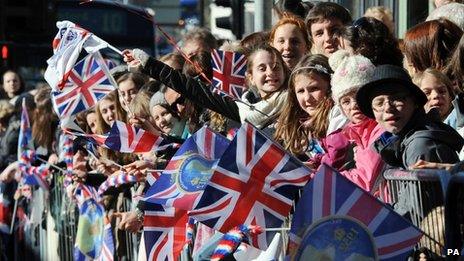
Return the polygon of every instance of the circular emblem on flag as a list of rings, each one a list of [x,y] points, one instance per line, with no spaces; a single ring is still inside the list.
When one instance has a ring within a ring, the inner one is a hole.
[[[204,189],[212,174],[212,168],[214,161],[206,159],[197,154],[192,154],[185,158],[181,164],[179,170],[177,178],[177,182],[179,189],[186,193],[192,192],[196,192]]]
[[[360,222],[347,216],[330,216],[319,221],[312,225],[305,231],[295,257],[293,260],[377,260],[377,250],[372,236],[367,227]]]

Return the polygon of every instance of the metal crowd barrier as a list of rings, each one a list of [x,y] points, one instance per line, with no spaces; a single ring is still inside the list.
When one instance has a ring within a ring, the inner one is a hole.
[[[44,193],[43,189],[39,188],[35,188],[32,198],[28,204],[29,212],[40,211],[34,218],[35,222],[30,222],[24,231],[24,242],[15,246],[15,260],[55,260],[70,261],[74,260],[74,246],[76,235],[79,215],[79,211],[77,205],[69,199],[63,186],[63,176],[56,174],[51,179],[51,184],[49,193]],[[138,260],[138,248],[140,240],[140,233],[135,234],[124,231],[119,231],[122,236],[120,241],[120,255],[116,260]],[[120,212],[130,211],[135,207],[129,198],[125,198],[122,203],[119,209]],[[15,233],[15,240],[19,241],[19,233]],[[54,237],[50,237],[50,232],[54,233]],[[115,241],[117,235],[114,234]]]
[[[386,202],[391,202],[395,211],[409,220],[418,227],[425,233],[418,245],[416,248],[425,247],[440,256],[445,256],[449,242],[446,238],[447,232],[453,228],[448,225],[445,228],[445,212],[450,208],[446,204],[445,196],[450,176],[450,172],[438,170],[403,171],[396,169],[388,169],[383,174],[386,181],[388,191],[382,200]]]

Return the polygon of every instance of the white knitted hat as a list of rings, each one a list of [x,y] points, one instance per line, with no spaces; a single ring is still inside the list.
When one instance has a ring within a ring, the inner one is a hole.
[[[369,59],[360,55],[350,55],[349,51],[340,50],[332,54],[329,59],[329,63],[334,73],[331,78],[331,83],[332,97],[335,103],[338,104],[340,98],[352,91],[357,90],[362,86],[371,80],[375,67]]]

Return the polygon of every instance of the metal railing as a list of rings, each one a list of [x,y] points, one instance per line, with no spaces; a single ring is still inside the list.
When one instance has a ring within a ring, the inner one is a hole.
[[[395,169],[388,169],[383,174],[386,181],[388,190],[387,198],[383,198],[384,201],[391,202],[395,211],[409,220],[423,231],[424,235],[416,248],[425,247],[436,254],[442,256],[446,255],[445,249],[448,243],[445,236],[451,227],[445,225],[445,212],[448,207],[446,204],[446,195],[448,184],[450,177],[450,173],[446,171],[438,170],[404,171]]]

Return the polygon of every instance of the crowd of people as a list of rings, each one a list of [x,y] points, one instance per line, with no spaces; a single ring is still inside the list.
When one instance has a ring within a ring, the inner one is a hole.
[[[322,164],[330,165],[362,189],[380,198],[384,183],[382,172],[390,167],[407,170],[425,168],[444,168],[449,170],[464,157],[464,119],[463,82],[464,30],[463,3],[436,3],[441,6],[432,13],[429,19],[410,28],[401,41],[394,36],[394,26],[391,12],[385,7],[371,7],[366,15],[354,21],[348,10],[338,4],[327,2],[312,4],[305,2],[295,6],[280,5],[275,11],[279,18],[269,31],[255,32],[237,41],[219,41],[207,29],[197,28],[186,33],[180,43],[183,54],[175,52],[159,57],[152,57],[138,49],[124,51],[124,63],[111,70],[118,89],[101,99],[94,108],[77,115],[79,126],[88,133],[106,134],[115,121],[123,121],[176,142],[181,143],[205,125],[230,139],[243,122],[250,123],[263,131],[276,142],[314,171],[313,176]],[[43,85],[28,91],[21,76],[17,72],[10,70],[3,74],[2,96],[0,102],[0,179],[4,207],[0,214],[3,224],[10,224],[15,192],[19,181],[17,157],[21,102],[25,100],[29,111],[36,154],[42,159],[54,165],[63,166],[63,132],[59,126],[59,119],[53,111],[50,87]],[[97,187],[105,178],[123,171],[144,178],[148,169],[163,170],[177,149],[172,147],[161,151],[139,154],[119,153],[103,147],[98,148],[99,157],[93,157],[75,145],[73,168],[74,184],[87,183]],[[211,54],[213,48],[245,54],[247,59],[246,90],[239,100],[216,93],[211,86],[212,75]],[[123,187],[105,195],[104,205],[106,214],[112,221],[115,230],[137,233],[143,230],[143,211],[150,207],[141,200],[133,211],[121,212],[120,200],[133,198],[128,187]],[[6,261],[13,257],[9,247],[14,243],[6,230],[2,230],[2,253]],[[115,233],[116,256],[121,259],[126,255],[119,242],[125,241],[122,234]],[[143,178],[134,185],[139,197],[150,187]],[[30,211],[26,201],[20,208]],[[72,195],[72,185],[67,192]]]

